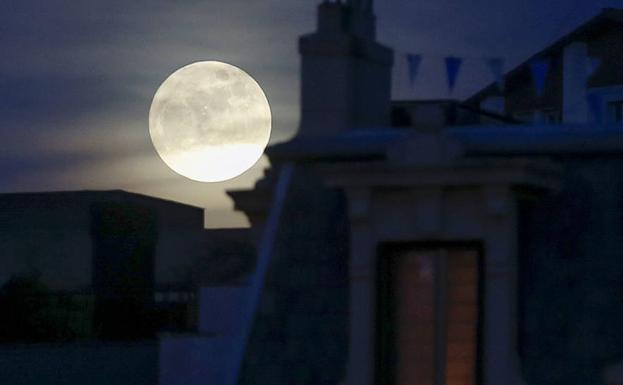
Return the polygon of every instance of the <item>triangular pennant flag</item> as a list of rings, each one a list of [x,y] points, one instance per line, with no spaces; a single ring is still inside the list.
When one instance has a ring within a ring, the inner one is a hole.
[[[409,75],[410,85],[413,86],[417,78],[421,61],[422,60],[421,55],[409,54],[407,54],[407,60]]]
[[[504,59],[500,58],[489,58],[487,61],[490,70],[500,90],[504,90],[504,63],[505,65]]]
[[[602,60],[600,58],[590,57],[588,58],[587,69],[587,75],[588,77],[592,76],[601,64]]]
[[[463,60],[462,58],[454,57],[446,57],[445,60],[447,79],[449,91],[451,92],[454,90],[458,76],[459,71],[461,67]]]
[[[533,80],[537,95],[541,97],[544,90],[547,77],[549,71],[550,63],[549,59],[536,59],[530,62],[530,68],[532,75]]]
[[[594,118],[597,123],[602,123],[603,118],[602,113],[602,98],[600,94],[596,92],[587,93],[587,98],[588,106]]]

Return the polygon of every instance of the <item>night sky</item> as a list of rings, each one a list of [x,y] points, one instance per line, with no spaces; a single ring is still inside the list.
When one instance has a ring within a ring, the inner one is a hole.
[[[199,60],[221,60],[243,68],[261,84],[270,102],[274,120],[272,142],[282,141],[294,135],[298,126],[299,75],[298,36],[314,29],[317,0],[216,0],[190,1],[0,0],[0,132],[1,192],[96,189],[122,189],[171,199],[207,208],[209,227],[229,226],[244,223],[243,216],[231,213],[231,203],[222,191],[237,187],[250,187],[266,165],[265,160],[236,180],[215,184],[203,184],[185,179],[167,168],[153,149],[148,132],[148,113],[152,97],[161,82],[177,68]],[[506,58],[509,68],[597,13],[603,7],[623,7],[623,1],[589,0],[554,0],[376,0],[379,40],[397,50],[394,74],[394,97],[398,99],[465,97],[492,80],[482,59],[493,56]],[[442,60],[445,55],[466,57],[455,93],[447,95]],[[409,87],[403,55],[407,52],[423,54],[423,62],[415,90]]]

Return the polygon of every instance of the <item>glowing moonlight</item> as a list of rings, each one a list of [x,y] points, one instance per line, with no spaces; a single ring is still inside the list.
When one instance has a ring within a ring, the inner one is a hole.
[[[268,142],[271,129],[271,111],[266,97],[258,83],[244,71],[234,66],[221,62],[205,61],[191,64],[177,70],[164,81],[157,91],[152,102],[149,115],[149,130],[154,147],[164,162],[176,172],[190,179],[203,182],[218,182],[233,178],[246,171],[256,163],[261,156]]]

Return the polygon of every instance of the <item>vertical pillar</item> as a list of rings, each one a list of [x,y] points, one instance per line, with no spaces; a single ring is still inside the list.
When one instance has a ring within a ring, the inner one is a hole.
[[[516,344],[517,330],[516,316],[517,298],[517,210],[514,198],[510,186],[488,186],[484,188],[486,213],[485,244],[485,292],[484,337],[484,362],[483,369],[484,385],[496,385],[500,384],[515,385],[522,383]]]
[[[347,191],[349,202],[349,213],[351,222],[350,269],[349,273],[350,289],[349,332],[349,354],[345,385],[372,385],[374,381],[375,353],[374,355],[375,337],[374,316],[376,285],[375,252],[375,244],[373,230],[369,221],[370,190]]]

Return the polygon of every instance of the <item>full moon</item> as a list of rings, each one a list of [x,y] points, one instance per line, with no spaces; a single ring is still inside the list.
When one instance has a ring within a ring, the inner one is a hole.
[[[270,137],[271,125],[271,112],[267,98],[258,83],[249,75],[239,68],[229,64],[213,61],[203,61],[187,65],[174,72],[161,84],[154,96],[149,113],[149,131],[155,149],[164,162],[173,170],[179,174],[193,180],[203,182],[218,182],[233,178],[243,173],[253,166],[262,155]]]

